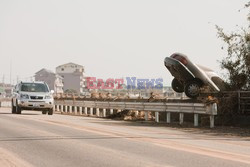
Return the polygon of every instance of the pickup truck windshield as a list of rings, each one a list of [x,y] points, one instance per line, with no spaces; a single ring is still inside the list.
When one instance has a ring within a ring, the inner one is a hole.
[[[21,86],[21,91],[30,92],[49,92],[48,88],[45,84],[39,83],[23,83]]]

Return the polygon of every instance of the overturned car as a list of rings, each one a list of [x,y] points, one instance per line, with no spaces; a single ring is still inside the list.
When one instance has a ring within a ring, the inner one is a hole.
[[[179,93],[185,92],[186,96],[190,97],[191,98],[197,98],[200,94],[202,91],[209,92],[219,92],[225,89],[224,81],[212,70],[206,67],[201,66],[196,64],[189,60],[187,56],[183,54],[179,53],[175,53],[170,56],[171,57],[166,57],[164,61],[164,63],[166,67],[174,78],[172,81],[172,86],[173,90]]]

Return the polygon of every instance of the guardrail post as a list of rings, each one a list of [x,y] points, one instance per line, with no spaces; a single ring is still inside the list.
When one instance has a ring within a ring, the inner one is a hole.
[[[68,106],[66,104],[65,109],[66,114],[68,111]]]
[[[214,115],[210,115],[210,128],[214,128]]]
[[[93,115],[93,107],[91,107],[90,110],[90,115]]]
[[[87,107],[84,107],[84,114],[87,115]]]
[[[198,114],[194,114],[194,126],[197,127],[198,125],[198,120],[199,116],[198,118],[199,115]]]
[[[158,122],[159,122],[159,112],[155,112],[155,121]]]
[[[209,106],[210,114],[210,128],[214,128],[214,116],[217,115],[217,105],[218,104],[214,103]]]
[[[145,121],[148,121],[148,111],[143,112],[145,113]]]
[[[167,123],[171,123],[171,114],[172,113],[168,112],[166,114],[166,121]]]
[[[59,110],[61,113],[64,112],[63,107],[63,105],[60,105],[60,110]]]
[[[106,117],[106,109],[103,109],[103,117]]]
[[[184,115],[185,114],[181,113],[179,115],[179,121],[180,125],[182,125],[184,121]]]
[[[96,116],[100,117],[98,116],[100,116],[100,112],[99,108],[96,108]]]
[[[114,114],[113,113],[113,109],[110,109],[110,115]]]
[[[79,109],[80,115],[82,115],[83,114],[82,109],[84,108],[80,106]]]
[[[77,112],[77,106],[74,106],[74,113],[76,116]]]
[[[69,112],[72,113],[72,106],[69,106]]]

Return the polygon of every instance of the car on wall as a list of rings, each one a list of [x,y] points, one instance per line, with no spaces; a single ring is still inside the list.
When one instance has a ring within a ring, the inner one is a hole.
[[[169,71],[174,78],[172,81],[171,85],[174,91],[175,91],[179,93],[185,92],[186,96],[192,98],[197,98],[204,89],[207,92],[219,92],[224,90],[225,88],[224,81],[212,70],[208,68],[194,63],[185,55],[181,53],[175,53],[170,56],[171,57],[166,57],[164,61],[165,66]]]
[[[15,86],[12,99],[12,113],[15,114],[21,114],[22,110],[33,110],[42,111],[42,115],[43,114],[53,115],[53,108],[54,102],[53,95],[53,91],[54,90],[50,91],[48,85],[44,82],[20,82]]]

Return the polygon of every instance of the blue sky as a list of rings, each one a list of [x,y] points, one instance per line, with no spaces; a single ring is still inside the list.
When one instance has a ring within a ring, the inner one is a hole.
[[[216,24],[224,28],[228,32],[240,29],[236,25],[246,27],[247,23],[246,19],[247,11],[243,5],[248,1],[230,0],[191,0],[187,1],[183,0],[177,0],[173,1],[167,0],[89,0],[0,0],[0,7],[0,81],[5,77],[5,82],[10,82],[10,71],[13,83],[17,78],[25,80],[43,67],[55,71],[56,66],[69,62],[73,62],[85,66],[86,75],[100,78],[117,78],[124,77],[151,78],[163,78],[167,85],[171,84],[172,77],[164,66],[163,62],[164,58],[175,52],[181,52],[187,55],[193,62],[209,67],[222,74],[218,61],[227,53],[221,50],[223,43],[217,38],[215,26]]]

